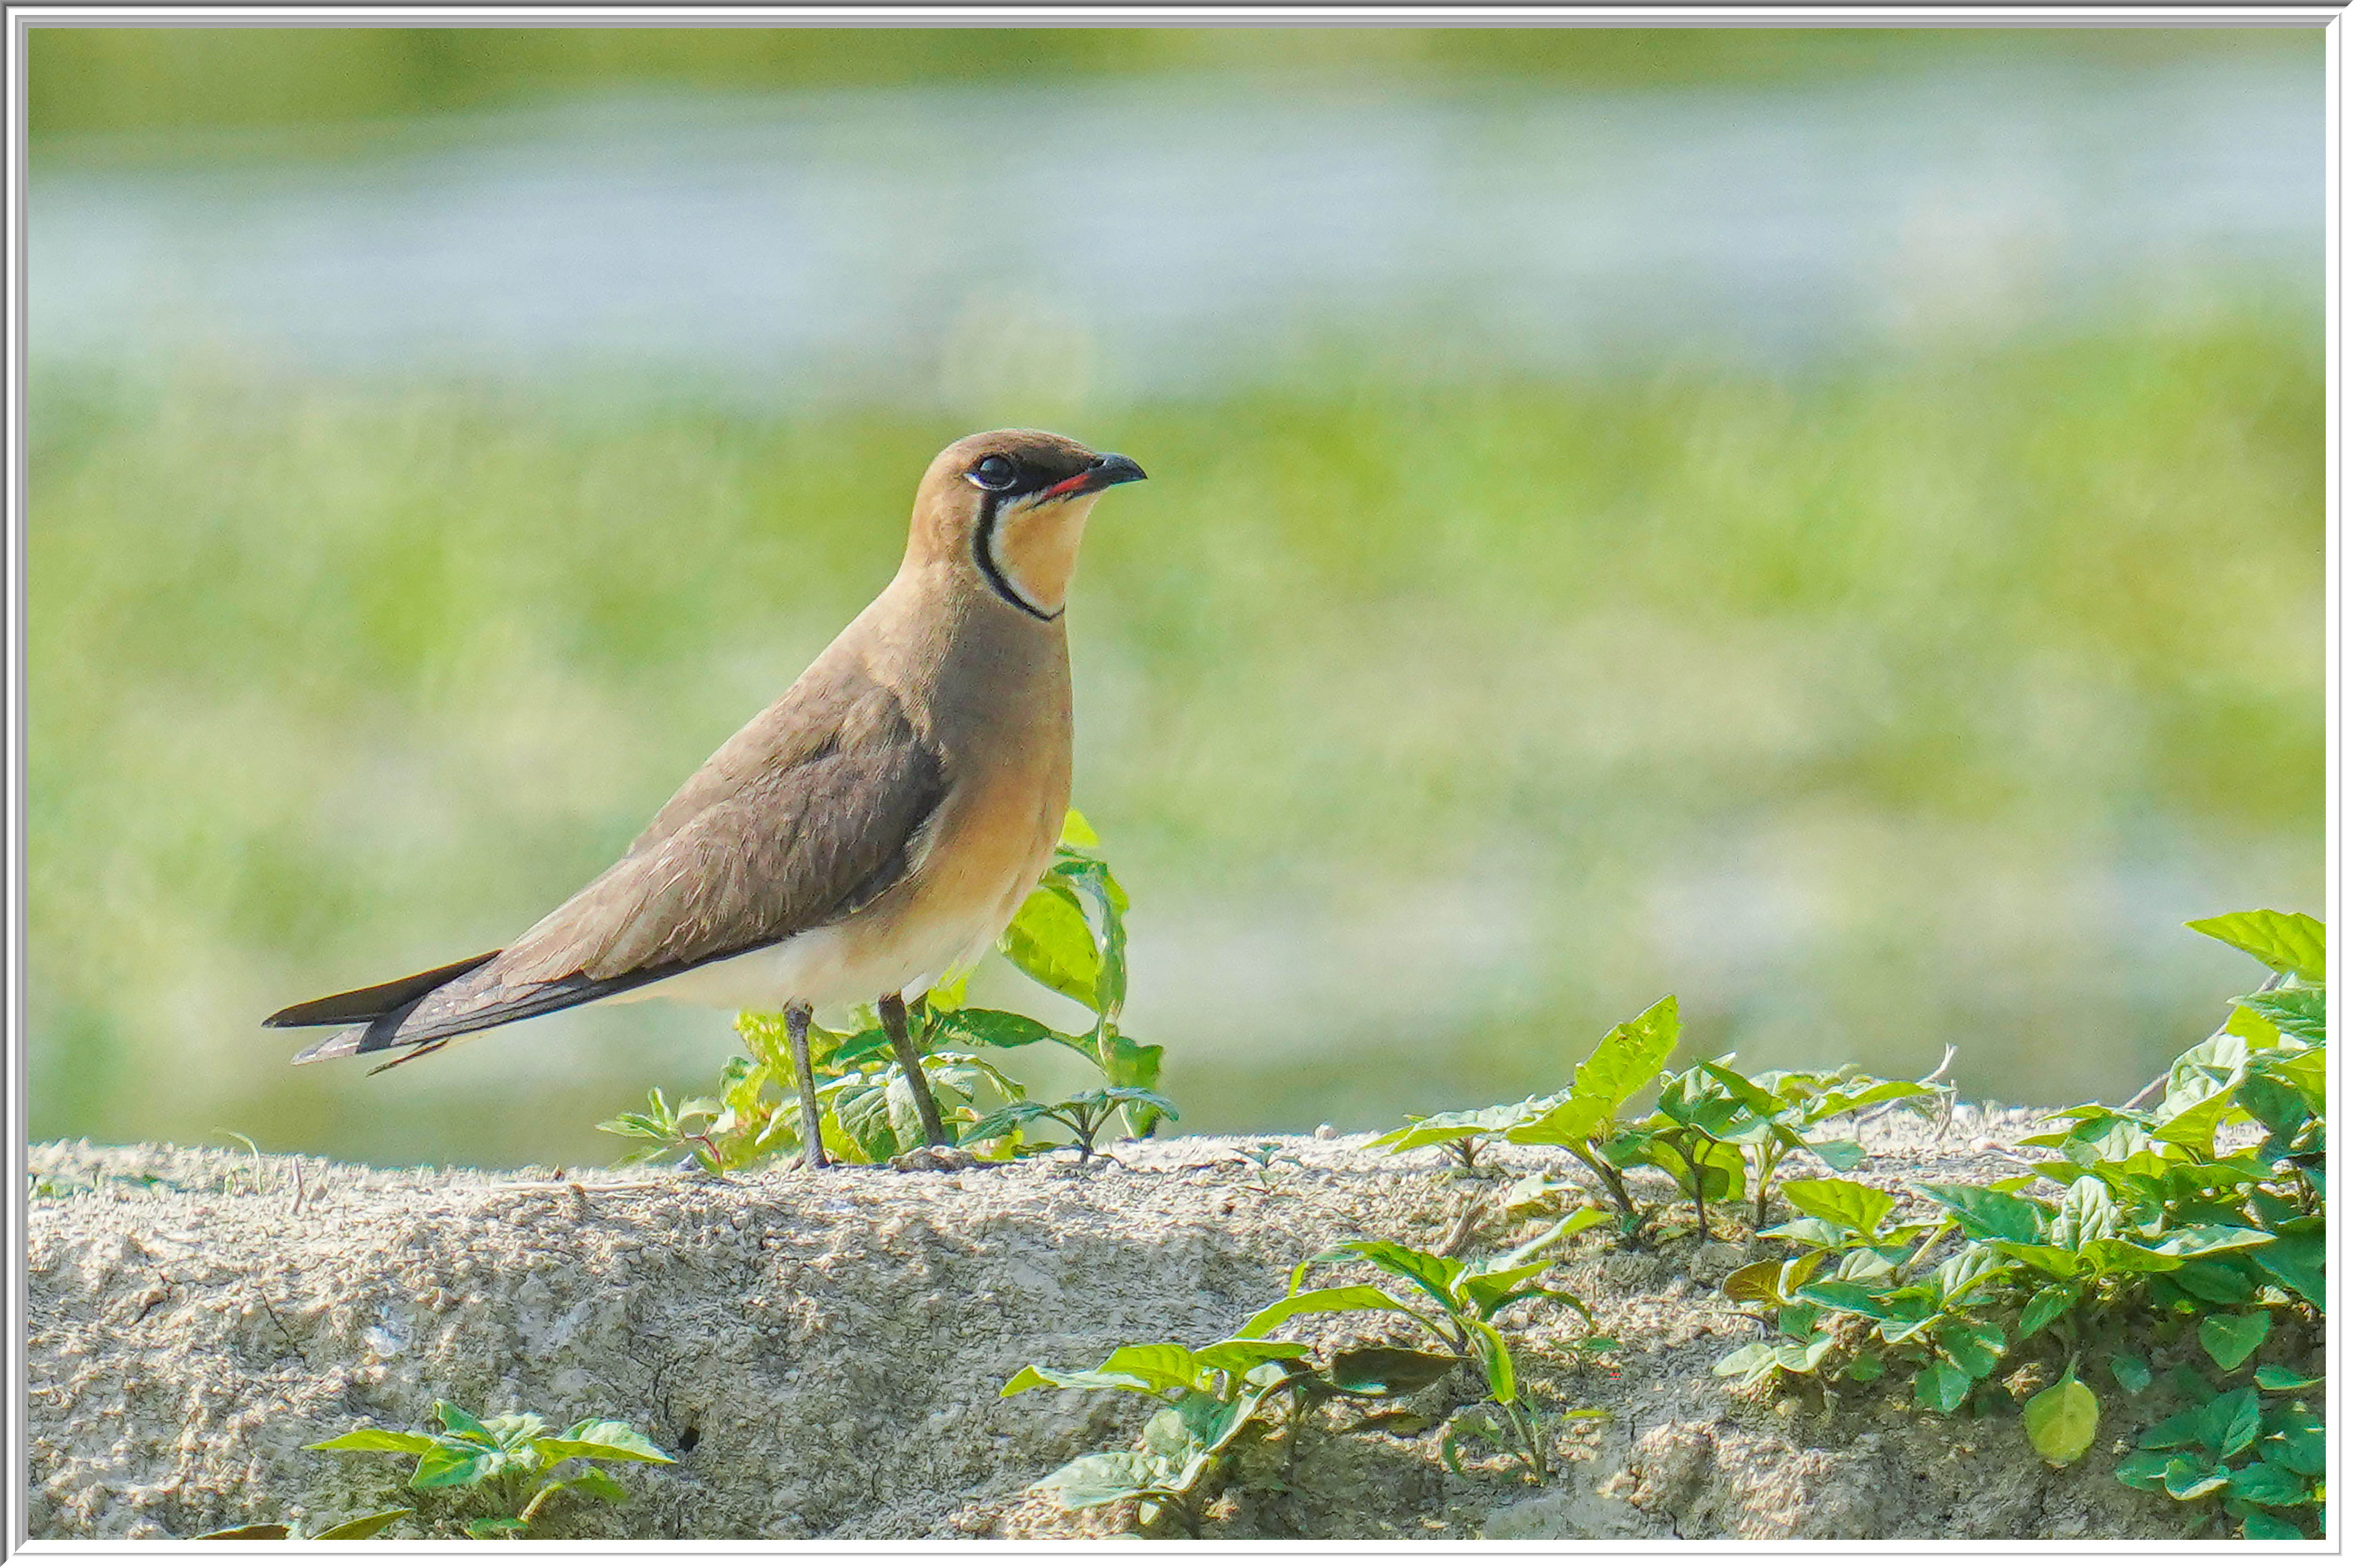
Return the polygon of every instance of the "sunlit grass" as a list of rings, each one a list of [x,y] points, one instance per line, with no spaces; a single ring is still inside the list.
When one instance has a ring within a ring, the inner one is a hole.
[[[1355,1122],[1543,1087],[1566,1052],[1671,988],[1685,998],[1688,1039],[1744,1058],[1922,1070],[1955,1039],[1967,1092],[2020,1099],[2128,1092],[2199,1026],[2223,976],[2179,920],[2258,904],[2319,908],[2323,771],[2321,372],[2316,331],[2262,313],[2036,345],[1943,346],[1800,379],[1688,371],[1636,380],[1416,387],[1339,371],[1308,388],[1089,412],[1072,433],[1136,455],[1154,475],[1100,511],[1071,615],[1079,679],[1077,792],[1136,898],[1137,1031],[1170,1045],[1167,1083],[1193,1129]],[[657,1006],[505,1033],[375,1082],[281,1065],[292,1043],[252,1023],[277,1004],[496,945],[610,860],[681,776],[784,684],[893,569],[914,474],[958,430],[901,414],[774,417],[468,388],[377,390],[186,375],[147,385],[36,377],[31,427],[29,852],[33,1136],[205,1138],[228,1124],[263,1141],[390,1160],[610,1157],[590,1123],[658,1078],[703,1080],[726,1048],[723,1021]]]

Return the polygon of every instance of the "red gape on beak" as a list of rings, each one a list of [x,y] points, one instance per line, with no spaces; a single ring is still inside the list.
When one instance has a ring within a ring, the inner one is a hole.
[[[1041,502],[1074,494],[1095,493],[1117,484],[1144,480],[1147,476],[1142,469],[1132,460],[1118,453],[1104,453],[1079,472],[1041,492],[1036,499]]]

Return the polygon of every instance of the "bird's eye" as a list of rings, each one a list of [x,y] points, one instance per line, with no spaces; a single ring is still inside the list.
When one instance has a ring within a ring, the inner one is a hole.
[[[984,458],[970,471],[970,479],[983,490],[1001,492],[1011,488],[1017,476],[1016,465],[1003,455],[992,454]]]

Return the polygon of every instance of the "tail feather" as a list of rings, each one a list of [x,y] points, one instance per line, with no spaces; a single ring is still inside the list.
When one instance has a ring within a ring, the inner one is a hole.
[[[281,1010],[263,1021],[265,1026],[277,1027],[369,1024],[391,1012],[410,1006],[439,988],[483,967],[500,955],[497,949],[482,955],[402,978],[294,1005]]]
[[[526,978],[501,970],[495,952],[375,986],[290,1007],[264,1021],[273,1026],[338,1024],[346,1026],[295,1054],[295,1065],[398,1049],[405,1053],[373,1070],[381,1071],[429,1054],[453,1038],[624,993],[748,948],[690,961],[651,966],[617,976],[598,979],[578,972],[554,980]]]

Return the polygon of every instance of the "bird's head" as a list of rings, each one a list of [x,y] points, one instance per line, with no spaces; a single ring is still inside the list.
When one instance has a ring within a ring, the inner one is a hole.
[[[1052,620],[1062,612],[1087,519],[1102,490],[1147,477],[1137,462],[1118,453],[1098,453],[1065,437],[1036,429],[1004,429],[970,436],[948,447],[930,463],[917,492],[908,548],[909,566],[942,564],[972,569],[992,595],[1035,620]]]

